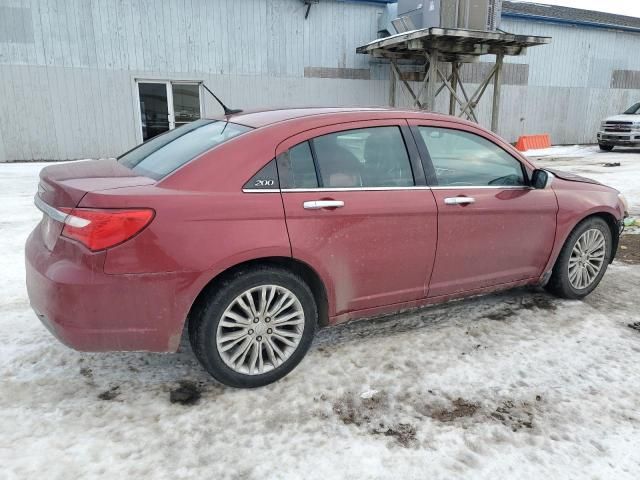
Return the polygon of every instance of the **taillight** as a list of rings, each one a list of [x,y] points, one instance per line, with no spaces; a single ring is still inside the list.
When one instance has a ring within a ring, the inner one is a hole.
[[[92,251],[102,250],[122,243],[136,235],[146,227],[154,217],[154,211],[150,209],[117,209],[61,208],[59,209],[68,215],[65,220],[62,236],[79,241]]]

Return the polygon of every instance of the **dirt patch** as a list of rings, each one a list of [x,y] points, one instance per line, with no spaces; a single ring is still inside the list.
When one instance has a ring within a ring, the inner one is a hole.
[[[114,400],[119,394],[119,386],[115,386],[99,394],[98,397],[100,400],[109,401]]]
[[[533,419],[532,406],[527,402],[523,402],[518,406],[515,401],[506,400],[490,414],[491,417],[499,421],[504,425],[510,428],[514,433],[524,428],[529,429],[533,429]],[[537,396],[535,401],[540,401],[541,397]]]
[[[507,307],[502,309],[495,312],[490,313],[484,316],[488,319],[496,321],[505,321],[516,313],[513,309]]]
[[[628,324],[628,327],[635,330],[640,332],[640,322],[634,322],[636,323],[632,323]]]
[[[195,382],[184,380],[180,382],[179,387],[170,391],[170,402],[188,406],[195,405],[201,397],[201,392],[199,386]]]
[[[398,445],[404,448],[414,448],[420,444],[418,433],[421,425],[429,425],[432,421],[464,428],[471,428],[475,425],[498,423],[515,432],[522,430],[530,430],[534,428],[534,418],[542,404],[542,395],[536,395],[534,399],[526,400],[501,399],[489,406],[459,397],[453,401],[444,399],[429,389],[427,394],[403,393],[393,398],[383,392],[378,392],[370,398],[348,392],[332,401],[325,394],[313,400],[318,401],[329,401],[330,410],[321,409],[314,413],[322,419],[330,419],[332,413],[344,424],[359,430],[364,434],[391,438]]]
[[[628,234],[621,236],[618,251],[616,256],[616,260],[620,260],[626,263],[635,264],[640,264],[640,234]]]
[[[347,425],[352,424],[359,426],[372,423],[373,418],[378,416],[379,412],[388,408],[388,399],[386,395],[378,393],[370,398],[364,398],[356,397],[351,394],[348,394],[335,401],[332,406],[333,411],[343,423]]]
[[[92,369],[87,367],[84,367],[80,368],[79,372],[86,380],[86,384],[90,386],[96,386]]]
[[[523,308],[531,310],[536,309],[544,310],[553,311],[557,310],[557,306],[552,300],[550,296],[533,296],[529,297],[524,297],[519,305]]]
[[[550,296],[537,294],[533,295],[525,295],[517,302],[510,302],[510,306],[505,306],[490,313],[484,315],[485,318],[495,321],[505,321],[517,313],[517,311],[521,309],[532,310],[536,309],[541,310],[553,311],[557,310],[557,306],[553,301]]]
[[[339,398],[332,403],[332,412],[346,425],[350,425],[360,428],[367,434],[384,436],[392,438],[398,445],[408,448],[416,444],[417,427],[405,421],[394,421],[393,417],[401,413],[390,408],[388,395],[382,392],[377,392],[371,396],[364,397],[348,393]]]
[[[416,427],[407,423],[400,423],[395,426],[389,427],[382,427],[378,429],[373,429],[372,434],[379,434],[393,438],[397,443],[406,448],[412,446],[416,441]]]
[[[475,403],[469,402],[461,398],[458,398],[452,402],[453,407],[451,408],[436,410],[430,414],[431,418],[443,422],[450,422],[463,417],[471,417],[479,410],[480,406]]]

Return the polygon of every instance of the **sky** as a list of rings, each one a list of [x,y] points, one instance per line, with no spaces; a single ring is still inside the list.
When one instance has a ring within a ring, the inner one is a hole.
[[[583,9],[590,10],[600,11],[636,17],[640,17],[640,0],[536,0],[528,0],[538,3],[550,4]]]

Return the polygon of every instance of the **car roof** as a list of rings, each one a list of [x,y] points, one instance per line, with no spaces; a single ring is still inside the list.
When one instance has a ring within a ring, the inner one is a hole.
[[[267,110],[251,111],[234,114],[224,117],[216,117],[216,119],[222,119],[255,128],[259,128],[277,123],[303,119],[309,117],[323,116],[338,120],[343,119],[347,121],[356,117],[362,119],[363,115],[370,119],[401,118],[419,118],[435,120],[444,120],[462,123],[470,123],[458,118],[446,115],[425,112],[420,110],[399,109],[376,107],[308,107],[304,108],[288,108]]]

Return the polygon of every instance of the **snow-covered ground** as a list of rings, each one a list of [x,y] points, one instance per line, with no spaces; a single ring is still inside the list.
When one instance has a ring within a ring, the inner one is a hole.
[[[31,204],[41,164],[0,165],[0,305],[0,479],[139,478],[281,478],[285,479],[370,478],[434,479],[467,478],[559,478],[640,479],[640,332],[626,326],[640,320],[638,297],[640,266],[613,264],[599,288],[583,302],[558,300],[539,290],[523,289],[373,321],[363,321],[321,331],[309,355],[292,374],[272,386],[250,391],[226,389],[207,378],[188,350],[172,355],[130,353],[90,354],[75,352],[61,345],[41,326],[29,307],[24,285],[23,243],[40,216]],[[199,402],[189,406],[170,403],[170,391],[189,381],[202,393]]]
[[[525,155],[534,160],[539,166],[563,170],[594,179],[617,189],[623,193],[630,202],[630,211],[635,216],[640,216],[640,148],[616,148],[610,152],[602,152],[597,145],[593,146],[576,145],[574,146],[559,146],[546,149],[525,151]],[[615,164],[620,162],[619,166],[605,166],[605,164]]]

